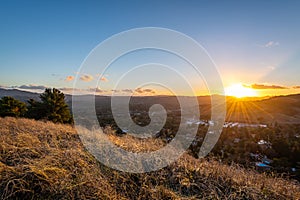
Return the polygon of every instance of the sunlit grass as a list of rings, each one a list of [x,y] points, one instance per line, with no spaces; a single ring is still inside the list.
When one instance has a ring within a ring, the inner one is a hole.
[[[40,122],[26,119],[0,118],[0,199],[131,199],[300,199],[300,187],[298,183],[279,178],[272,177],[242,168],[234,164],[229,167],[214,160],[196,159],[185,153],[176,163],[158,171],[144,174],[131,174],[113,170],[97,162],[83,147],[76,132],[71,126],[54,124],[49,122]],[[114,134],[112,129],[105,129],[106,133],[115,144],[127,150],[138,152],[146,150],[154,150],[164,144],[158,139],[151,139],[146,143],[139,139],[129,136],[120,137]]]

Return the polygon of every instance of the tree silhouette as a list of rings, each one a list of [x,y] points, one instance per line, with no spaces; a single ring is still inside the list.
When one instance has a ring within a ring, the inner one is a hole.
[[[20,117],[24,116],[27,110],[26,105],[26,104],[13,98],[14,97],[6,96],[0,99],[0,116],[3,117],[7,116],[16,117]]]
[[[31,99],[27,102],[29,103],[28,110],[28,116],[29,118],[40,119],[44,119],[52,121],[56,123],[73,123],[73,120],[69,110],[68,106],[65,102],[65,96],[62,92],[55,88],[51,89],[47,88],[40,96],[41,102],[38,102],[32,99]]]
[[[31,118],[38,120],[45,118],[46,118],[46,107],[40,102],[33,100],[35,99],[30,99],[28,102],[29,106],[28,104],[28,112],[26,113],[26,117]]]

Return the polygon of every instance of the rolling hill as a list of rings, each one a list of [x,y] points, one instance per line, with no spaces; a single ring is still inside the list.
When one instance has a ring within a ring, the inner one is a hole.
[[[237,121],[255,123],[281,123],[300,124],[300,94],[296,95],[291,95],[283,96],[271,97],[267,99],[251,101],[242,101],[235,99],[229,99],[227,103],[227,121]]]
[[[276,122],[281,123],[300,124],[300,93],[299,94],[294,95],[259,98],[250,98],[240,99],[232,97],[226,97],[227,101],[227,114],[226,121],[253,123],[258,123],[271,124]],[[161,104],[168,109],[166,110],[175,111],[180,108],[176,96],[150,96],[146,97],[131,97],[131,109],[135,110],[141,108],[141,104],[145,108],[157,103]],[[0,98],[4,96],[11,96],[17,99],[25,102],[31,98],[38,100],[39,94],[37,93],[26,92],[14,89],[12,90],[0,89]],[[209,96],[199,96],[198,100],[201,114],[201,118],[206,119],[210,118],[211,101]],[[108,96],[96,96],[96,110],[99,112],[110,112],[110,104],[111,98]],[[71,107],[72,105],[72,95],[65,95],[67,104]],[[198,105],[190,104],[191,110],[196,109]],[[87,101],[87,96],[83,96],[78,100]],[[189,103],[191,97],[184,97],[185,101]],[[125,98],[120,96],[120,99]]]
[[[80,141],[75,129],[70,126],[26,119],[0,118],[0,199],[300,199],[300,186],[297,182],[269,176],[245,169],[235,165],[228,166],[213,160],[197,159],[185,154],[177,161],[169,166],[155,172],[140,174],[131,174],[113,170],[99,163],[92,155],[87,152]],[[156,139],[152,139],[146,143],[140,144],[140,140],[127,136],[120,137],[115,135],[112,130],[104,130],[111,141],[125,149],[135,152],[143,150],[153,150],[163,144]]]

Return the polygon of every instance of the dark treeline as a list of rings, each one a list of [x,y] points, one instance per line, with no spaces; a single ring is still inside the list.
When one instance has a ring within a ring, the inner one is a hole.
[[[16,117],[25,117],[34,119],[39,120],[48,120],[57,123],[67,123],[72,124],[73,122],[72,116],[68,107],[65,101],[65,95],[60,91],[54,88],[53,89],[47,88],[40,96],[40,102],[33,99],[27,100],[27,104],[18,100],[14,99],[13,97],[7,96],[0,98],[0,116],[3,117],[7,116]]]

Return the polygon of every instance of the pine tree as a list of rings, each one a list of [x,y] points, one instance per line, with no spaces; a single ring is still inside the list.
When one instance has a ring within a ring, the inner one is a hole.
[[[46,114],[45,116],[46,111],[46,107],[40,102],[33,100],[35,99],[30,99],[28,102],[29,106],[28,104],[28,112],[26,113],[26,117],[31,118],[38,120],[42,119],[46,119]]]
[[[16,117],[23,117],[27,111],[26,104],[13,98],[14,97],[6,96],[1,99],[0,100],[0,116],[3,117],[7,116]]]
[[[65,96],[62,92],[55,88],[51,89],[47,88],[40,96],[41,102],[38,102],[32,99],[28,101],[29,105],[28,110],[28,117],[36,119],[44,119],[52,121],[56,123],[73,123],[73,120],[69,110],[68,106],[65,102]]]

